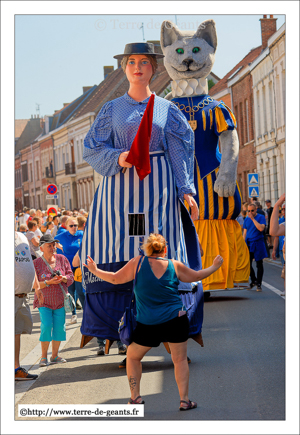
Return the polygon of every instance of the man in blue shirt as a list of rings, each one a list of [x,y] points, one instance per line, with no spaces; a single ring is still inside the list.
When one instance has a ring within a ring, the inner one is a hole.
[[[267,251],[264,242],[264,230],[266,225],[266,221],[264,216],[257,213],[257,208],[255,204],[248,204],[248,215],[244,222],[243,229],[244,229],[243,236],[246,242],[249,249],[250,255],[250,277],[251,279],[250,288],[253,288],[256,284],[257,288],[257,291],[261,291],[261,287],[264,269],[263,268],[263,259],[268,257]],[[257,277],[256,277],[252,264],[253,259],[255,259],[257,267]]]
[[[285,236],[276,236],[274,239],[274,245],[272,255],[272,259],[275,260],[276,258],[276,252],[279,244],[279,254],[282,265],[284,265],[285,261],[284,262],[282,247],[283,249],[284,240]],[[283,204],[281,209],[282,215],[278,222],[280,224],[284,222],[285,222],[285,204]]]

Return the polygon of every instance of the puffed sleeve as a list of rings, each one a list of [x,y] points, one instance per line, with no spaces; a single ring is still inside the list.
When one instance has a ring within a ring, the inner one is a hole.
[[[120,154],[120,150],[116,150],[114,147],[112,119],[112,102],[107,102],[102,108],[98,114],[91,128],[85,137],[84,144],[83,159],[93,167],[95,171],[104,176],[112,176],[119,172],[122,168],[118,163],[118,159]]]
[[[168,116],[165,128],[165,136],[167,149],[165,149],[166,154],[171,164],[178,190],[178,195],[180,199],[183,199],[184,194],[191,194],[194,196],[196,192],[194,184],[194,134],[184,115],[181,112],[174,104],[171,104],[168,112]]]
[[[234,115],[230,108],[227,106],[222,102],[216,106],[214,110],[215,114],[214,121],[214,130],[217,136],[219,136],[223,131],[232,130],[236,128],[236,120]]]

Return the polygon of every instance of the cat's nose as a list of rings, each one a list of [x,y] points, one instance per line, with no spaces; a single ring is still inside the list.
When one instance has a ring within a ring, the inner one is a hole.
[[[189,67],[189,66],[193,61],[193,59],[189,58],[185,59],[181,62],[184,64],[188,67]]]

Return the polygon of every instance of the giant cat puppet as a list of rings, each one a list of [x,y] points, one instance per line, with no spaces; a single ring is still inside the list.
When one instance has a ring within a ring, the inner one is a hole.
[[[161,29],[161,45],[164,56],[164,65],[172,80],[171,84],[172,90],[166,97],[178,106],[189,122],[194,131],[195,137],[195,156],[194,179],[197,192],[196,199],[199,205],[199,220],[194,222],[204,252],[203,261],[203,268],[207,268],[212,262],[216,255],[220,254],[224,259],[222,267],[215,273],[203,281],[203,289],[207,290],[233,288],[234,283],[248,282],[250,265],[248,249],[243,239],[241,229],[236,219],[241,209],[241,196],[239,188],[236,182],[239,148],[239,143],[236,128],[236,120],[231,110],[222,102],[212,99],[208,94],[207,77],[211,71],[214,63],[217,44],[217,37],[215,24],[214,20],[207,20],[200,24],[196,32],[190,31],[181,31],[170,21],[163,21]],[[219,140],[221,146],[222,156],[219,150]]]

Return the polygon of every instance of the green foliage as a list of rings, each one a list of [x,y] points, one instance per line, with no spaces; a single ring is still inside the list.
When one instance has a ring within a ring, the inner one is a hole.
[[[208,82],[208,90],[210,90],[215,84],[213,80],[211,79],[209,79]]]
[[[171,88],[169,87],[168,87],[164,90],[164,94],[166,97],[167,94],[171,92]]]

